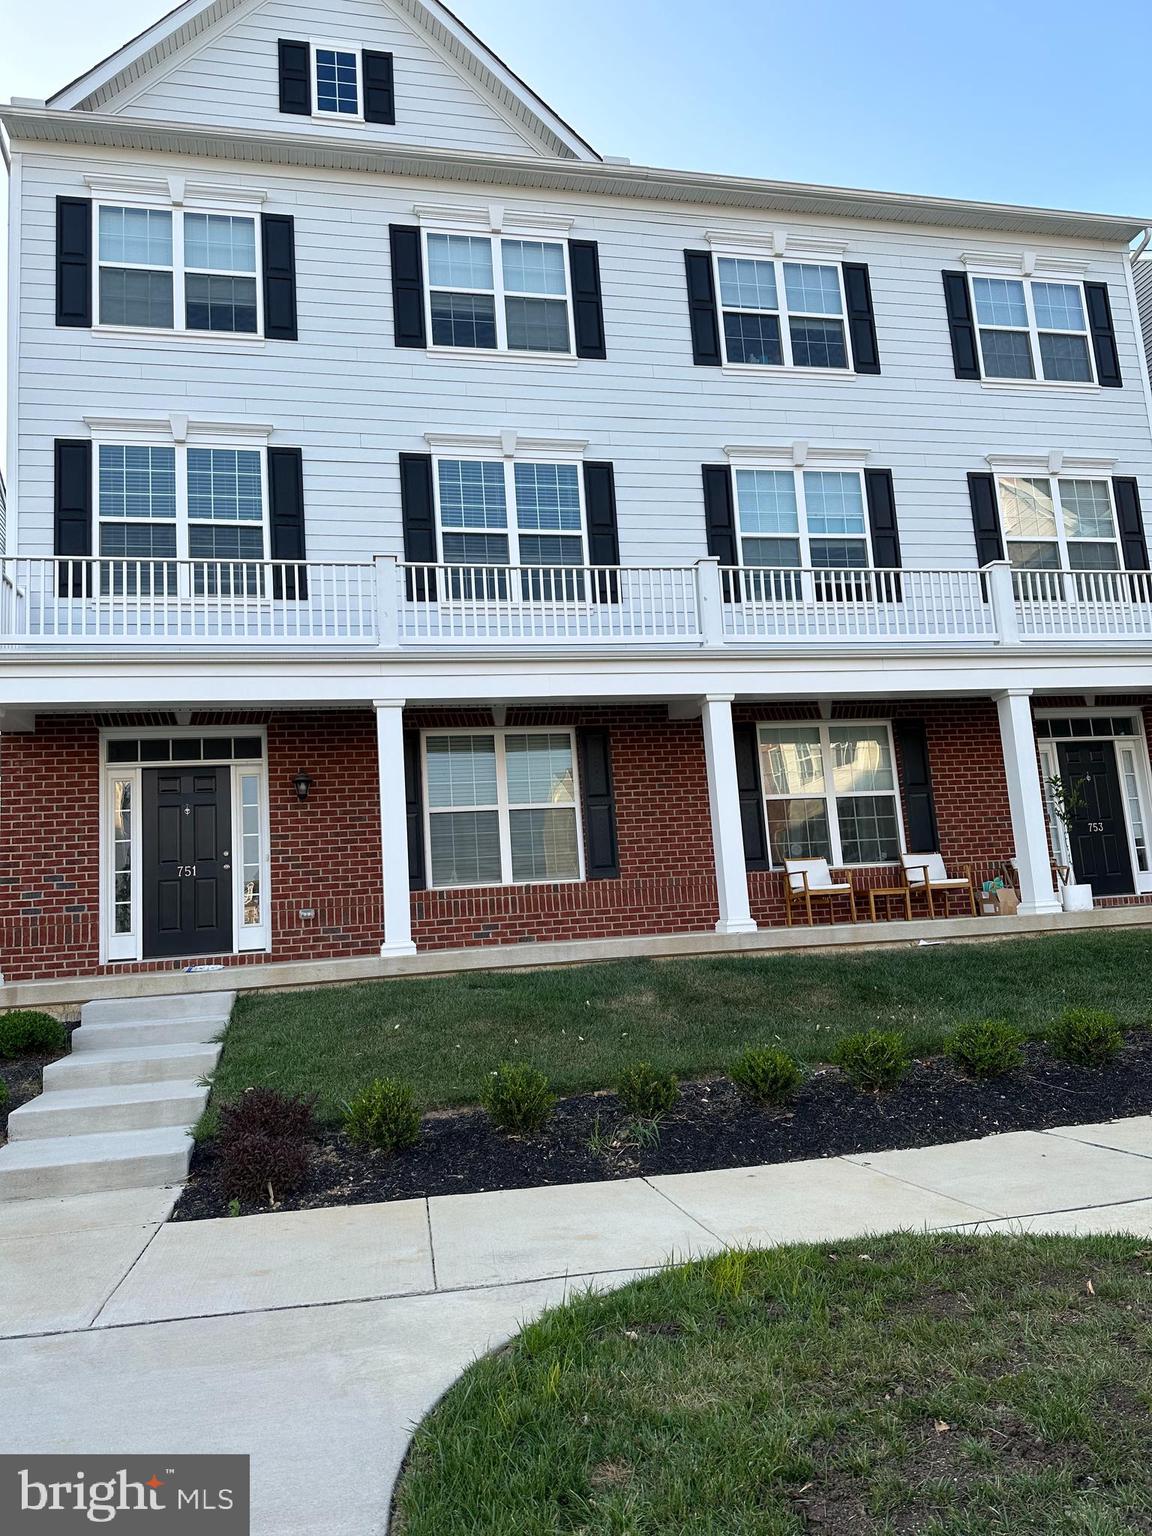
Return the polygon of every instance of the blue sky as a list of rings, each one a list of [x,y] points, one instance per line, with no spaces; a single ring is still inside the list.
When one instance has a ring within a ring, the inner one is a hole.
[[[1100,8],[1058,0],[971,0],[964,9],[916,0],[821,0],[768,4],[760,0],[584,0],[577,8],[539,0],[453,0],[456,12],[602,151],[628,155],[637,162],[820,182],[1152,215],[1152,145],[1147,110],[1152,54],[1152,8],[1143,0],[1114,0]],[[8,0],[0,72],[0,97],[47,95],[159,16],[164,0]]]
[[[602,152],[625,155],[640,163],[804,181],[1152,216],[1152,142],[1147,109],[1152,66],[1152,7],[1144,0],[1117,0],[1091,8],[1061,0],[971,0],[964,9],[916,0],[813,0],[766,4],[761,0],[583,0],[577,8],[545,0],[454,0],[455,11]],[[7,0],[0,65],[0,98],[49,95],[162,15],[165,0]]]

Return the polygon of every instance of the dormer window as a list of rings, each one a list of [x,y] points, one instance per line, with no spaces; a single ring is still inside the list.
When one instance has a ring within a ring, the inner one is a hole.
[[[360,117],[360,83],[359,54],[354,50],[319,44],[313,44],[314,91],[315,114]]]

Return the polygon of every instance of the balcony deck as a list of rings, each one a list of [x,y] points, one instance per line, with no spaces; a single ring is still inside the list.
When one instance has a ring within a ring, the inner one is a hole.
[[[12,558],[0,562],[0,652],[188,648],[287,648],[440,652],[462,647],[504,649],[729,648],[732,652],[866,647],[883,651],[902,646],[988,650],[1005,645],[1152,645],[1152,574],[1145,572],[984,569],[871,569],[723,568],[712,558],[691,565],[525,567],[413,565],[382,556],[364,563]]]

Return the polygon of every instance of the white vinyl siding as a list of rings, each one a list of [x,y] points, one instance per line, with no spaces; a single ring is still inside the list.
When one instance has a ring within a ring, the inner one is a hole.
[[[869,462],[894,471],[904,566],[972,569],[976,556],[966,475],[994,452],[1115,457],[1114,474],[1137,476],[1146,513],[1152,506],[1152,443],[1122,250],[1088,250],[1088,279],[1109,282],[1124,386],[1088,396],[1073,389],[976,390],[955,378],[939,273],[957,265],[961,236],[924,227],[837,226],[789,218],[788,229],[850,237],[850,258],[869,264],[884,373],[863,379],[811,368],[774,373],[694,367],[685,291],[684,248],[701,243],[701,210],[510,188],[458,189],[453,196],[483,205],[494,198],[571,218],[573,237],[598,241],[609,356],[593,364],[517,361],[491,353],[405,352],[392,346],[392,308],[387,262],[389,223],[412,224],[414,205],[445,197],[444,187],[430,181],[212,162],[212,183],[265,189],[267,210],[294,214],[301,340],[286,348],[217,333],[193,343],[168,333],[77,331],[55,326],[53,262],[56,196],[85,196],[85,175],[155,174],[142,157],[78,151],[23,153],[17,426],[20,554],[52,554],[53,439],[84,436],[87,413],[153,417],[183,410],[203,420],[270,423],[306,455],[309,558],[364,561],[404,549],[398,454],[427,452],[429,430],[485,436],[508,426],[524,436],[586,438],[585,459],[614,463],[621,562],[626,564],[689,563],[707,554],[700,465],[720,461],[727,443],[845,443],[869,448]],[[759,230],[765,220],[728,211],[724,223]],[[993,251],[1005,247],[1002,232],[985,241]],[[963,250],[981,242],[965,234]]]

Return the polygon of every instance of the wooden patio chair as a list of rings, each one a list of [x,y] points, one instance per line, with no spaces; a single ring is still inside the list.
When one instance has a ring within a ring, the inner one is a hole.
[[[849,903],[852,923],[857,921],[855,890],[850,875],[841,870],[831,870],[825,858],[784,859],[785,876],[786,924],[792,926],[794,908],[799,907],[804,911],[808,925],[813,926],[813,902],[819,899],[827,899],[829,906],[829,922],[834,922],[834,903],[837,898],[846,897]]]
[[[929,917],[936,917],[936,897],[942,900],[942,915],[948,916],[948,895],[953,894],[964,894],[973,916],[979,915],[975,877],[971,866],[965,864],[963,875],[950,876],[940,853],[903,854],[901,860],[907,885],[912,893],[923,892],[926,896]]]

